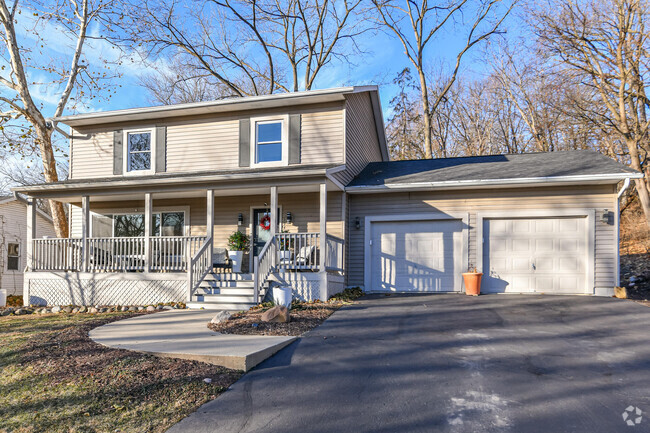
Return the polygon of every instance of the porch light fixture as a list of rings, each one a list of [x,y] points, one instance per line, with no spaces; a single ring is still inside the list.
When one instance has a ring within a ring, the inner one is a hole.
[[[361,226],[360,223],[360,219],[361,218],[357,217],[355,219],[355,227],[358,231],[359,230]]]
[[[600,220],[602,223],[609,224],[609,213],[608,209],[604,209],[601,214],[600,216]]]
[[[240,213],[239,212],[237,221],[239,226],[241,226],[243,223],[243,215],[244,214]]]
[[[286,223],[288,224],[292,224],[292,214],[291,212],[287,212],[286,215]]]

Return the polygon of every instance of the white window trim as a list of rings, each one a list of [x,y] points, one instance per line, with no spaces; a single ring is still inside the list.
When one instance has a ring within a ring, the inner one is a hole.
[[[268,116],[251,118],[250,121],[250,147],[250,167],[271,167],[284,166],[288,165],[288,131],[289,115],[278,115],[276,116]],[[282,122],[282,157],[281,161],[275,161],[258,163],[256,162],[257,138],[257,129],[256,127],[258,122]]]
[[[191,236],[190,211],[190,206],[171,206],[162,208],[154,207],[152,210],[152,214],[179,212],[184,212],[184,232],[183,237],[187,237]],[[92,233],[93,220],[92,216],[94,215],[98,216],[115,215],[125,215],[144,214],[144,209],[141,211],[137,210],[133,211],[126,211],[117,209],[113,210],[109,209],[105,209],[100,213],[91,211],[89,233]],[[111,237],[114,237],[114,225],[112,225],[112,230]],[[160,236],[150,235],[153,237],[158,237]]]
[[[128,176],[133,176],[151,174],[155,174],[156,154],[156,127],[143,127],[145,128],[127,129],[123,130],[123,173]],[[151,138],[150,148],[151,156],[151,164],[149,170],[140,170],[128,171],[128,165],[129,151],[128,134],[132,134],[135,133],[149,133]]]

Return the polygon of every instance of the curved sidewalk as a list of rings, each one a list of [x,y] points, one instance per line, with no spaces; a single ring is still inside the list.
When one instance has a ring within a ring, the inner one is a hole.
[[[171,310],[131,318],[107,324],[92,330],[89,335],[92,340],[107,347],[150,353],[158,356],[179,358],[199,361],[239,370],[247,371],[294,341],[297,337],[232,335],[222,334],[210,330],[207,325],[217,311],[185,310]]]

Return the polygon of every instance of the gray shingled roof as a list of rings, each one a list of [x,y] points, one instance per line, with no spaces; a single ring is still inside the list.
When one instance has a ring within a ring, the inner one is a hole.
[[[558,178],[588,176],[601,177],[605,176],[636,177],[640,173],[597,152],[588,150],[541,153],[516,154],[401,161],[377,162],[368,164],[360,174],[349,183],[347,187],[382,186],[387,185],[414,184],[491,181],[545,178]]]

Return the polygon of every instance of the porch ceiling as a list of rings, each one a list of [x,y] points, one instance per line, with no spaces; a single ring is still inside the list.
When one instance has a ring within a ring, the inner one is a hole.
[[[271,186],[277,186],[280,193],[316,192],[320,183],[327,182],[329,190],[340,190],[339,186],[328,180],[327,171],[333,165],[320,165],[319,166],[299,167],[260,171],[246,170],[223,172],[161,174],[152,176],[107,178],[103,179],[79,179],[47,184],[41,184],[14,188],[15,192],[37,198],[50,198],[65,202],[78,202],[81,197],[86,195],[92,197],[92,201],[114,201],[136,199],[141,199],[144,193],[152,193],[157,198],[204,197],[206,189],[215,189],[215,196],[226,196],[268,194]]]

